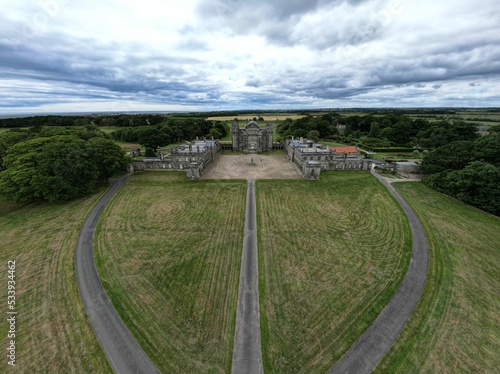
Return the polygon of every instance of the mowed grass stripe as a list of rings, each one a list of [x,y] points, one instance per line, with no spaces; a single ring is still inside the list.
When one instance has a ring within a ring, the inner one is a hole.
[[[106,289],[119,314],[158,368],[163,372],[187,373],[202,372],[222,373],[230,371],[232,356],[239,273],[245,209],[246,185],[245,181],[186,181],[184,173],[149,172],[133,175],[104,212],[97,229],[97,257],[98,269]]]
[[[6,265],[8,260],[16,260],[16,309],[18,313],[16,329],[16,373],[107,373],[112,371],[89,324],[79,296],[74,270],[74,253],[79,232],[85,218],[100,196],[95,195],[62,204],[38,204],[20,205],[7,202],[0,196],[0,231],[2,235],[2,244],[0,254],[0,262]],[[0,325],[0,346],[7,348],[7,322]],[[0,294],[2,300],[7,300],[7,288],[3,287]],[[7,368],[7,360],[5,356],[2,364]]]
[[[320,181],[257,181],[257,194],[259,233],[259,252],[261,319],[264,364],[266,373],[324,373],[353,343],[376,317],[394,292],[406,273],[411,250],[411,236],[407,222],[398,205],[384,188],[370,174],[362,172],[323,172]]]
[[[409,183],[396,183],[395,186],[417,213],[425,228],[429,240],[430,258],[428,279],[421,300],[401,336],[377,368],[377,372],[403,372],[407,373],[428,372],[453,372],[498,373],[500,366],[500,299],[499,295],[500,283],[500,218],[461,203],[456,200],[436,192],[421,184]]]

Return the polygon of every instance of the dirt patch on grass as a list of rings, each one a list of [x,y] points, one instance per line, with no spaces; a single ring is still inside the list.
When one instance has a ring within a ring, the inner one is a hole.
[[[302,177],[297,167],[289,162],[284,155],[262,155],[254,154],[252,155],[222,155],[214,165],[210,166],[204,175],[202,179],[301,179]]]

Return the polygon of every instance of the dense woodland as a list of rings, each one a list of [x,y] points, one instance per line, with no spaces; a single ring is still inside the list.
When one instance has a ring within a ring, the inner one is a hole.
[[[43,200],[52,202],[72,199],[95,191],[99,187],[108,183],[108,178],[115,174],[124,172],[130,161],[114,140],[138,143],[154,152],[158,147],[199,136],[219,138],[226,135],[228,130],[226,126],[197,118],[190,119],[167,119],[159,115],[140,115],[136,117],[128,115],[115,118],[105,116],[98,118],[109,126],[109,118],[113,119],[113,127],[120,123],[124,127],[110,135],[101,131],[94,121],[86,117],[38,117],[15,119],[16,126],[10,130],[0,133],[0,193],[8,199],[20,202],[27,202]],[[30,123],[29,129],[24,128]]]
[[[129,162],[121,148],[107,135],[94,126],[88,126],[82,129],[49,128],[35,127],[25,130],[11,131],[0,134],[0,187],[0,191],[7,199],[19,202],[28,202],[44,200],[52,202],[72,199],[95,191],[100,187],[108,183],[108,178],[119,172],[123,172]]]
[[[500,216],[500,126],[491,127],[490,133],[473,141],[455,141],[437,148],[428,153],[422,162],[421,169],[427,176],[423,179],[423,183],[432,188],[464,202],[496,215]]]
[[[343,117],[336,112],[315,117],[308,116],[295,120],[287,119],[277,125],[278,134],[283,139],[293,137],[305,137],[315,140],[321,139],[338,141],[356,144],[369,149],[379,147],[414,147],[431,149],[459,140],[473,140],[478,137],[476,124],[459,121],[430,121],[426,119],[415,119],[402,115],[393,114],[382,116],[369,115],[363,116],[358,115]]]
[[[126,127],[113,132],[112,135],[114,139],[126,142],[138,143],[149,149],[156,151],[158,147],[164,146],[186,140],[191,140],[197,137],[214,137],[214,139],[219,139],[226,136],[229,131],[228,126],[218,122],[214,122],[201,119],[171,119],[154,126],[148,126]]]

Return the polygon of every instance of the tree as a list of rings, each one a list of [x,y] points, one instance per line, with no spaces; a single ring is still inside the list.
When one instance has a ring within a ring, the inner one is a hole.
[[[315,130],[312,130],[307,133],[307,138],[315,142],[317,142],[319,139],[320,134],[319,131]]]
[[[378,138],[380,133],[380,126],[378,122],[372,122],[370,126],[370,128],[369,137],[374,138]]]
[[[484,161],[492,164],[500,168],[500,133],[492,133],[492,134],[484,136],[476,141],[474,145],[474,159],[480,161]]]
[[[216,128],[212,128],[209,133],[209,137],[211,137],[215,139],[220,139],[222,136],[221,132]]]
[[[425,155],[422,164],[421,171],[429,175],[422,180],[425,184],[434,189],[496,215],[500,215],[500,171],[499,167],[500,159],[500,134],[492,134],[473,141],[458,141],[438,148]]]
[[[316,119],[315,124],[315,130],[317,130],[319,134],[319,137],[324,138],[332,134],[333,126],[327,121],[323,119],[319,120],[320,119]]]
[[[474,143],[469,141],[458,141],[438,148],[430,152],[424,156],[421,166],[422,173],[427,174],[434,174],[449,170],[459,170],[465,167],[469,162],[473,160],[474,154]]]
[[[167,134],[161,131],[160,129],[156,128],[147,127],[143,127],[138,134],[138,140],[139,144],[140,144],[146,148],[150,148],[156,151],[158,147],[166,145],[170,143],[170,140]]]
[[[9,199],[19,202],[27,202],[39,200],[45,200],[51,202],[71,199],[95,191],[98,186],[107,183],[108,177],[121,170],[126,165],[127,161],[118,146],[107,139],[97,137],[86,141],[73,135],[62,135],[51,137],[40,137],[20,142],[9,148],[5,161],[6,170],[0,173],[0,192]]]
[[[500,169],[486,162],[479,161],[475,161],[470,163],[462,169],[449,172],[443,172],[432,175],[423,179],[423,183],[436,190],[458,199],[466,203],[477,207],[493,214],[500,215]]]
[[[453,122],[452,127],[452,131],[455,135],[457,138],[457,140],[474,140],[478,138],[477,128],[477,124],[464,122],[463,121],[459,121],[457,122]]]
[[[490,134],[498,133],[496,134],[500,133],[500,124],[495,125],[491,126],[488,130]]]
[[[0,134],[0,170],[5,169],[4,160],[5,157],[9,148],[18,143],[22,141],[26,140],[31,136],[31,132],[21,131],[8,131]]]
[[[381,139],[385,139],[390,140],[392,137],[393,130],[392,127],[385,127],[380,131],[379,136]]]
[[[218,121],[216,121],[213,125],[212,129],[209,130],[216,129],[219,133],[220,135],[217,137],[214,136],[215,139],[219,139],[228,135],[229,131],[229,130],[228,126]],[[210,134],[209,132],[209,136],[213,136]]]
[[[98,168],[99,174],[99,178],[104,181],[114,176],[117,172],[125,170],[130,161],[130,159],[124,156],[125,152],[115,143],[111,140],[99,137],[94,137],[85,143],[85,149],[90,161]]]
[[[402,117],[392,128],[392,132],[388,138],[392,143],[399,145],[405,145],[411,141],[410,135],[412,126],[411,125],[411,120],[406,117]]]

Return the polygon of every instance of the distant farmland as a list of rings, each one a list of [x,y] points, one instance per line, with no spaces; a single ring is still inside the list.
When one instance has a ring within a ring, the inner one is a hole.
[[[411,249],[411,238],[406,219],[397,204],[375,178],[365,172],[323,172],[320,181],[257,181],[257,199],[259,227],[259,260],[261,320],[264,364],[266,373],[324,373],[337,361],[370,324],[387,302],[406,273]]]
[[[246,193],[246,181],[185,181],[185,173],[149,172],[132,176],[106,209],[99,223],[97,235],[97,265],[105,288],[119,314],[143,348],[162,373],[229,372],[231,367],[244,220]]]
[[[206,120],[217,121],[234,121],[235,118],[238,118],[239,121],[246,121],[251,120],[254,118],[259,118],[259,115],[240,115],[236,116],[222,116],[210,117]],[[284,120],[290,118],[294,120],[299,119],[305,117],[304,115],[290,114],[280,114],[276,115],[261,115],[260,117],[265,121],[277,121]]]
[[[382,373],[391,372],[403,373],[418,372],[434,373],[438,372],[449,373],[499,373],[500,364],[500,218],[490,215],[430,189],[421,184],[407,183],[398,183],[394,185],[413,207],[422,220],[429,239],[430,253],[430,263],[428,279],[421,301],[401,336],[375,371]]]

